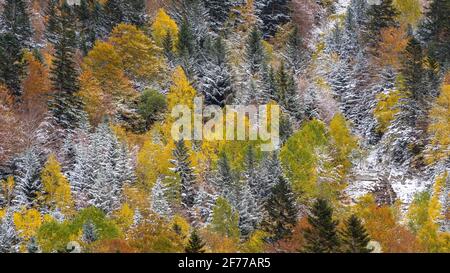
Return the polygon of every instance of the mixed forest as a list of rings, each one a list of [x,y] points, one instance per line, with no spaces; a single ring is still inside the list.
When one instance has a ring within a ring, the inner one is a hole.
[[[289,253],[450,252],[450,0],[0,0],[0,253],[70,253],[75,243],[86,253]],[[251,105],[279,105],[282,111],[279,123],[281,144],[274,152],[262,152],[262,140],[230,141],[173,140],[171,133],[173,123],[172,108],[181,104],[192,108],[194,98],[203,97],[204,106]]]

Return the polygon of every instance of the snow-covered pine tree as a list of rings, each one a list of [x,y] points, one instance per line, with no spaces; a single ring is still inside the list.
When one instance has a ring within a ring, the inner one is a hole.
[[[19,42],[20,48],[30,47],[32,38],[33,32],[29,15],[28,6],[29,2],[25,0],[4,0],[2,18],[0,21],[1,34],[6,32],[14,35],[18,42]]]
[[[178,175],[180,179],[181,193],[181,200],[183,207],[187,209],[191,209],[194,205],[195,199],[195,177],[193,168],[191,166],[188,150],[185,144],[184,139],[176,142],[175,148],[173,151],[173,158],[171,161],[174,167],[171,170]]]
[[[251,191],[251,189],[248,183],[244,182],[240,188],[237,209],[239,217],[239,225],[240,233],[243,238],[248,238],[253,232],[257,227],[261,220],[262,213],[260,213],[260,208],[259,208],[254,196]]]
[[[53,45],[55,49],[53,57],[50,77],[54,94],[49,103],[49,108],[53,116],[56,123],[66,129],[74,129],[78,126],[83,117],[83,109],[81,99],[75,94],[79,89],[78,76],[78,72],[75,61],[76,44],[77,46],[75,26],[73,18],[74,15],[73,8],[64,2],[60,9],[60,14],[57,20],[57,24],[55,30],[55,35],[56,43]]]
[[[278,152],[271,152],[269,153],[265,153],[261,162],[259,169],[260,182],[257,188],[253,188],[252,191],[254,193],[256,200],[258,200],[260,207],[266,207],[266,202],[271,195],[273,187],[277,184],[280,176],[283,176],[281,165],[278,154]]]
[[[0,253],[18,253],[20,244],[20,239],[18,234],[16,230],[13,218],[13,210],[8,210],[5,214],[0,220]]]
[[[127,1],[117,0],[109,0],[104,4],[105,18],[108,19],[103,21],[106,23],[106,27],[110,32],[117,24],[124,23],[133,24],[139,27],[144,25],[146,20],[145,9],[146,7],[145,0],[131,0]]]
[[[198,79],[197,89],[204,94],[206,104],[211,105],[225,106],[227,100],[232,93],[233,92],[232,87],[230,67],[227,62],[225,44],[221,37],[217,37],[208,48],[207,56],[205,56],[205,60],[201,66],[196,66],[196,75]]]
[[[285,49],[284,56],[286,60],[287,66],[295,71],[295,74],[298,74],[304,66],[305,61],[306,57],[305,51],[307,50],[303,46],[303,42],[301,37],[297,26],[294,26],[290,32],[287,41]]]
[[[233,0],[204,0],[204,3],[205,7],[208,11],[210,21],[210,25],[211,27],[214,31],[218,31],[222,30],[223,25],[227,20],[229,16],[231,9],[233,5]]]
[[[237,207],[238,202],[237,198],[238,189],[235,177],[231,168],[227,155],[223,151],[219,157],[217,164],[217,169],[216,173],[212,182],[215,187],[217,194],[226,198],[233,207]]]
[[[448,67],[450,60],[450,19],[448,15],[450,12],[450,3],[446,0],[432,0],[426,11],[424,19],[420,27],[420,36],[426,43],[432,57],[433,57],[444,67]]]
[[[263,66],[265,61],[265,57],[264,50],[262,42],[262,36],[260,32],[257,27],[254,27],[250,33],[246,44],[245,55],[246,61],[248,68],[248,73],[252,75],[260,71]]]
[[[254,0],[255,12],[257,16],[263,33],[264,38],[272,36],[279,30],[279,27],[288,22],[291,18],[289,4],[289,0]]]
[[[16,186],[15,185],[14,196],[12,203],[14,206],[21,207],[30,208],[34,206],[38,205],[38,198],[41,192],[42,188],[40,180],[40,172],[41,164],[38,150],[34,148],[29,148],[31,149],[26,150],[23,154],[19,156],[14,164],[14,174]]]
[[[85,243],[90,244],[98,240],[97,228],[96,227],[94,223],[90,220],[89,220],[85,222],[82,227],[82,241]]]
[[[163,184],[161,180],[162,179],[158,179],[156,183],[152,189],[150,200],[150,209],[155,213],[161,216],[161,217],[165,217],[167,218],[172,216],[172,210],[166,198],[166,189]]]

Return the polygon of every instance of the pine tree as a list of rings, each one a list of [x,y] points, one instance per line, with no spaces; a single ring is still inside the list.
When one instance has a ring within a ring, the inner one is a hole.
[[[345,229],[342,233],[342,247],[344,252],[349,253],[368,253],[372,251],[368,247],[370,240],[369,236],[360,219],[356,215],[352,215],[345,223]]]
[[[28,149],[19,157],[15,163],[15,177],[16,185],[15,189],[13,202],[12,202],[14,206],[30,208],[37,205],[39,201],[38,198],[42,193],[42,187],[41,183],[39,179],[39,173],[41,165],[37,150],[33,149]]]
[[[8,88],[10,92],[14,97],[18,99],[22,94],[22,88],[21,83],[22,77],[25,73],[24,66],[22,62],[23,52],[20,45],[20,41],[11,33],[7,32],[8,33],[0,33],[0,82],[4,84]]]
[[[206,104],[211,105],[225,106],[228,99],[233,92],[232,85],[232,78],[229,66],[226,59],[226,51],[225,44],[221,37],[217,37],[209,47],[207,57],[203,64],[204,65],[197,66],[196,74],[198,78],[198,90],[202,92],[205,96],[205,100]]]
[[[27,249],[28,253],[39,253],[40,251],[40,250],[39,246],[35,237],[32,237],[27,245]]]
[[[166,197],[166,190],[161,180],[159,178],[152,190],[150,202],[150,207],[153,212],[163,217],[169,217],[172,215],[172,211]]]
[[[83,224],[82,231],[82,239],[84,243],[90,244],[98,240],[97,230],[95,225],[90,219]]]
[[[240,233],[243,238],[248,238],[253,232],[257,227],[261,220],[262,215],[259,211],[258,205],[253,194],[252,193],[248,183],[244,183],[246,184],[242,185],[239,194],[239,199],[237,207],[239,218],[239,225]]]
[[[450,4],[448,0],[433,0],[430,4],[425,14],[425,18],[420,28],[420,35],[427,44],[432,56],[438,60],[440,64],[448,65],[450,61],[450,19],[448,15],[450,12]]]
[[[204,250],[205,244],[201,238],[198,234],[198,232],[195,228],[191,233],[188,244],[185,249],[185,252],[188,253],[203,253],[206,251]]]
[[[73,129],[77,127],[83,116],[82,109],[82,104],[80,98],[75,94],[79,91],[78,72],[75,61],[76,41],[76,37],[75,26],[73,22],[73,10],[65,1],[60,10],[60,14],[57,20],[55,36],[56,42],[54,45],[55,51],[53,58],[51,70],[51,78],[53,89],[55,93],[50,101],[49,108],[52,113],[55,120],[59,125],[66,129]]]
[[[8,210],[4,216],[0,220],[0,253],[17,253],[19,250],[20,239],[15,227],[13,217],[13,211]]]
[[[260,32],[257,27],[254,27],[250,33],[247,42],[245,52],[246,61],[249,69],[249,73],[253,75],[254,74],[260,71],[264,64],[264,50],[262,42],[262,37]]]
[[[28,10],[28,1],[22,0],[4,0],[3,10],[1,24],[2,33],[6,32],[12,34],[17,40],[19,44],[19,48],[25,48],[30,46],[33,33],[29,17]]]
[[[184,17],[181,23],[180,29],[178,35],[178,39],[177,48],[178,52],[182,57],[186,57],[186,58],[192,55],[193,54],[194,46],[194,39],[193,35],[191,31],[191,27],[187,18],[185,17]]]
[[[297,25],[295,26],[289,34],[285,50],[285,58],[289,68],[293,69],[297,73],[299,73],[302,67],[306,57],[304,51],[303,46],[303,42],[300,36]]]
[[[396,18],[399,14],[393,4],[393,0],[381,0],[380,4],[372,4],[369,8],[367,12],[368,17],[367,30],[367,37],[368,41],[374,45],[378,40],[380,36],[381,28],[394,27],[398,25]]]
[[[219,31],[222,29],[224,22],[226,22],[229,16],[229,14],[233,5],[233,1],[229,0],[205,0],[204,3],[205,3],[205,7],[208,11],[209,17],[211,24],[212,29],[215,31]]]
[[[281,107],[293,117],[299,117],[299,106],[296,85],[293,72],[287,71],[284,63],[282,62],[276,75],[276,89],[278,101]]]
[[[308,218],[308,221],[311,227],[306,230],[304,236],[306,240],[306,245],[304,251],[312,253],[332,253],[339,252],[339,248],[341,243],[338,236],[337,230],[338,222],[333,219],[333,210],[327,201],[323,199],[318,199],[314,204],[312,209],[311,214]]]
[[[236,206],[238,202],[237,199],[237,189],[234,175],[231,169],[227,155],[223,151],[219,157],[217,164],[217,172],[214,178],[213,183],[215,187],[218,194],[228,199],[232,206]]]
[[[178,175],[180,179],[181,189],[181,199],[182,204],[185,208],[190,209],[193,207],[195,200],[195,178],[194,171],[191,165],[187,148],[185,145],[184,140],[176,141],[175,149],[173,151],[173,155],[174,159],[170,161],[175,167],[171,170]]]
[[[274,35],[278,31],[279,27],[286,23],[290,21],[290,15],[289,0],[254,0],[255,9],[255,13],[259,19],[259,24],[260,24],[265,38]]]
[[[143,26],[146,20],[145,11],[146,5],[144,0],[132,0],[128,1],[116,0],[108,0],[104,6],[106,20],[104,21],[109,32],[117,25],[121,23],[126,23],[135,25],[139,27]]]
[[[273,187],[271,195],[266,204],[267,215],[263,225],[266,231],[272,235],[271,240],[274,242],[291,235],[293,229],[297,222],[297,218],[298,214],[294,195],[288,180],[281,175],[278,178],[277,184]]]

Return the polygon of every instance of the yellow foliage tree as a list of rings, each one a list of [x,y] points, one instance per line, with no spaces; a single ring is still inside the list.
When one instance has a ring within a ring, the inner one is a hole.
[[[414,26],[418,23],[422,16],[422,6],[421,1],[417,0],[394,0],[394,5],[396,8],[400,13],[399,17],[398,18],[401,24],[406,25],[410,25]]]
[[[397,28],[391,27],[389,28],[385,28],[381,30],[380,37],[381,39],[378,45],[377,52],[377,58],[376,60],[379,65],[383,67],[386,66],[390,66],[397,69],[400,68],[401,64],[400,58],[406,47],[408,42],[407,36],[406,32],[404,28]]]
[[[9,207],[13,197],[14,186],[15,186],[14,178],[13,176],[9,176],[6,180],[1,180],[0,183],[0,195],[3,199],[6,207]]]
[[[62,172],[61,167],[55,156],[52,153],[49,157],[41,173],[41,179],[44,191],[45,192],[44,197],[45,203],[52,208],[60,209],[63,213],[68,214],[72,212],[73,206],[73,200],[71,195],[71,191],[69,182]]]
[[[172,41],[173,45],[172,51],[173,49],[174,51],[178,42],[178,33],[179,29],[176,23],[166,12],[164,8],[160,8],[157,13],[154,21],[152,25],[152,35],[155,42],[159,47],[163,47],[164,39],[169,35]]]
[[[26,242],[36,235],[37,230],[41,227],[42,223],[42,219],[40,213],[35,209],[30,209],[20,212],[16,212],[13,217],[14,219],[14,223],[20,235],[24,240]]]
[[[127,232],[129,228],[133,225],[134,219],[134,212],[127,203],[124,203],[120,209],[114,213],[114,220],[115,222],[124,233]]]
[[[432,108],[429,116],[431,121],[429,126],[428,131],[431,137],[431,146],[427,154],[428,160],[431,163],[450,157],[450,88],[450,75],[446,78],[448,78],[444,84],[440,95],[437,99]]]
[[[110,112],[113,107],[110,95],[103,92],[102,87],[99,81],[95,78],[93,74],[90,70],[86,69],[80,76],[80,90],[78,94],[82,99],[85,106],[85,110],[89,116],[91,124],[96,125],[102,122],[102,118],[103,118],[105,114],[113,114]]]
[[[155,79],[162,71],[164,62],[163,61],[161,49],[156,46],[154,42],[135,26],[127,24],[120,24],[113,29],[111,36],[108,41],[114,48],[120,57],[123,69],[129,77],[141,80],[148,80]]]
[[[383,133],[387,130],[391,123],[394,119],[396,114],[400,111],[398,105],[402,97],[401,91],[396,90],[386,93],[380,93],[377,97],[378,102],[376,107],[374,111],[374,115],[378,122],[378,126],[377,128],[378,132]]]
[[[347,124],[346,120],[342,114],[337,114],[331,121],[329,127],[329,132],[332,139],[333,144],[332,145],[334,149],[335,153],[335,158],[337,161],[337,166],[344,166],[340,171],[340,175],[343,177],[351,166],[350,154],[357,148],[357,142],[355,137],[351,133]]]
[[[47,103],[51,85],[49,78],[49,68],[42,63],[30,52],[25,52],[24,58],[27,64],[27,75],[23,81],[23,102],[29,112],[33,109],[44,111],[47,109]]]
[[[167,98],[168,100],[168,105],[169,113],[177,105],[185,105],[189,107],[189,109],[193,109],[194,98],[197,96],[197,92],[191,85],[182,67],[178,66],[175,70],[172,76],[172,80],[173,84],[170,88],[170,91]]]

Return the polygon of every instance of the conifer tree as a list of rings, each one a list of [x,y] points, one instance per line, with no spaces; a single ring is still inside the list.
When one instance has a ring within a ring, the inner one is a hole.
[[[243,238],[248,238],[253,232],[257,227],[261,220],[262,213],[259,212],[259,208],[254,196],[251,192],[251,190],[248,183],[244,183],[241,187],[239,194],[239,198],[238,202],[237,209],[239,216],[239,225],[240,233]]]
[[[290,15],[289,0],[255,0],[254,3],[255,9],[255,13],[259,19],[262,31],[265,38],[270,36],[274,36],[280,26],[286,23],[290,20]]]
[[[95,224],[91,221],[93,220],[88,220],[83,224],[82,231],[82,239],[84,243],[90,244],[98,240],[97,230]]]
[[[76,66],[75,59],[76,43],[77,45],[75,27],[73,20],[73,8],[64,2],[60,9],[55,29],[55,35],[56,43],[54,44],[55,52],[53,58],[51,70],[51,78],[54,94],[49,104],[49,108],[52,113],[55,120],[59,125],[66,129],[71,129],[76,128],[83,117],[81,99],[75,94],[79,91],[78,74],[78,70]]]
[[[14,206],[30,208],[39,204],[38,198],[42,193],[42,186],[39,177],[39,171],[41,166],[39,157],[38,152],[34,149],[29,149],[20,156],[15,163],[15,178],[16,184],[13,202],[12,202]]]
[[[194,46],[194,39],[193,35],[191,31],[191,27],[187,18],[185,16],[182,21],[178,35],[178,39],[177,48],[179,54],[184,57],[188,57],[192,55],[193,54]]]
[[[290,31],[286,45],[285,52],[285,57],[289,68],[293,69],[297,73],[299,72],[303,65],[304,59],[305,59],[305,55],[302,48],[303,44],[302,40],[299,33],[297,25]]]
[[[373,45],[379,40],[380,34],[382,28],[393,27],[397,26],[398,23],[396,18],[399,14],[393,4],[393,0],[381,0],[380,3],[373,3],[369,8],[367,12],[368,17],[367,30],[367,38],[369,42]]]
[[[212,219],[210,224],[210,228],[216,233],[225,237],[232,238],[236,239],[239,238],[239,229],[238,225],[239,221],[239,216],[233,207],[229,204],[225,198],[220,197],[216,200],[216,204],[213,210],[213,214]]]
[[[39,253],[40,251],[40,250],[39,246],[35,237],[32,237],[28,243],[27,245],[27,249],[28,253]]]
[[[211,22],[211,26],[214,31],[218,31],[222,29],[224,21],[225,23],[229,16],[229,14],[233,4],[232,1],[228,0],[205,0],[204,3],[205,3],[205,7],[208,11],[209,18]]]
[[[194,229],[191,234],[189,240],[188,244],[185,249],[185,252],[188,253],[204,253],[205,251],[204,249],[205,245],[198,233],[197,229]]]
[[[305,232],[304,236],[306,241],[305,251],[311,253],[334,253],[338,252],[341,244],[337,231],[338,222],[333,219],[333,210],[327,201],[323,199],[318,199],[314,204],[310,215],[308,219],[310,226]]]
[[[22,64],[23,52],[20,45],[20,42],[12,33],[9,32],[5,33],[0,33],[0,83],[4,84],[9,90],[12,95],[17,99],[21,96],[22,92],[21,80],[24,73],[24,65]]]
[[[237,189],[234,175],[231,169],[227,155],[223,151],[219,157],[217,164],[217,171],[213,183],[215,187],[218,194],[226,198],[232,204],[230,205],[236,206],[238,202],[237,199]]]
[[[250,33],[247,42],[246,46],[245,55],[250,74],[254,74],[260,71],[264,64],[264,50],[262,42],[262,37],[260,32],[257,27],[254,27]]]
[[[274,242],[291,235],[293,227],[296,225],[298,213],[294,196],[290,184],[286,178],[282,175],[278,177],[278,183],[273,187],[271,196],[269,198],[266,204],[266,208],[267,214],[263,224],[266,230],[272,235],[271,240]]]
[[[13,218],[13,211],[8,210],[4,216],[0,220],[0,253],[15,253],[19,251],[20,238],[16,230]]]
[[[150,203],[150,207],[153,212],[163,217],[169,217],[172,215],[172,211],[166,197],[166,189],[163,184],[161,180],[162,179],[158,179],[152,190],[151,194]]]
[[[426,11],[424,20],[420,28],[420,33],[423,39],[427,44],[430,50],[431,55],[439,61],[444,66],[449,64],[450,60],[450,19],[448,15],[450,12],[450,4],[448,0],[433,0]]]
[[[2,33],[6,32],[14,35],[17,40],[19,44],[19,48],[29,47],[30,45],[33,32],[30,21],[28,11],[28,1],[22,0],[4,0],[3,10],[1,24]]]
[[[342,234],[342,250],[347,253],[368,253],[372,251],[368,247],[370,240],[369,236],[360,219],[356,215],[352,215],[345,223],[345,228]]]
[[[191,167],[191,163],[189,159],[189,155],[186,145],[185,147],[184,139],[176,142],[175,148],[173,152],[174,159],[170,161],[174,166],[171,171],[175,172],[180,178],[181,190],[181,201],[183,206],[188,209],[192,208],[194,204],[195,200],[195,177],[193,168]]]

